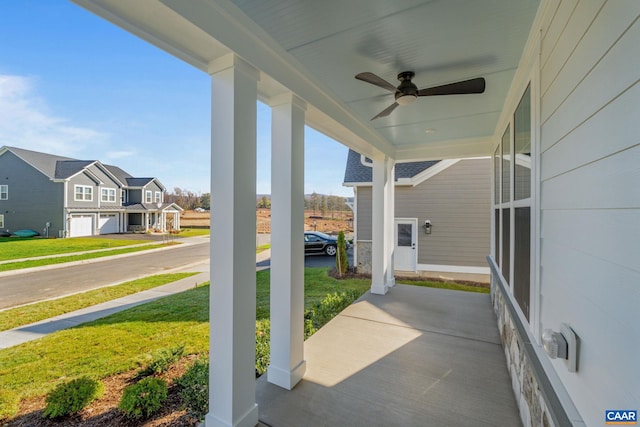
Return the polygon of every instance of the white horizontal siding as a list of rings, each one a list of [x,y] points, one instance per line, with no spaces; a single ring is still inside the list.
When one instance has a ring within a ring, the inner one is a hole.
[[[635,407],[640,398],[638,355],[640,351],[640,179],[640,91],[638,84],[640,73],[640,3],[636,0],[573,0],[560,2],[555,11],[541,43],[541,161],[540,319],[541,327],[558,330],[562,322],[570,324],[580,338],[579,371],[570,374],[561,360],[552,362],[563,384],[587,425],[602,425],[605,409]]]

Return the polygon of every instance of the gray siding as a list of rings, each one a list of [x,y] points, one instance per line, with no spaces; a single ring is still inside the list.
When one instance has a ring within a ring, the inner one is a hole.
[[[357,187],[355,193],[356,201],[357,199],[356,206],[357,227],[356,234],[358,240],[372,240],[372,187]]]
[[[9,186],[9,195],[8,200],[0,200],[0,213],[4,214],[5,228],[11,231],[22,229],[32,229],[42,233],[46,222],[52,223],[48,234],[58,236],[58,230],[63,230],[63,184],[53,182],[43,174],[7,150],[0,158],[0,182]]]
[[[102,183],[99,187],[97,191],[97,197],[99,201],[99,206],[121,206],[120,194],[121,194],[120,188],[118,183],[105,173],[100,168],[93,164],[89,169],[92,173],[96,175]],[[108,188],[116,190],[115,201],[113,202],[108,202],[102,201],[101,188]]]
[[[67,183],[68,189],[68,195],[67,206],[71,208],[78,208],[82,209],[91,208],[98,208],[99,204],[99,185],[90,177],[86,173],[82,173],[75,176]],[[92,201],[75,201],[75,186],[77,185],[89,186],[92,187]]]
[[[138,203],[142,203],[143,201],[142,195],[142,191],[138,189],[131,189],[127,190],[127,202],[130,204]]]
[[[418,218],[418,264],[426,264],[487,267],[485,257],[490,253],[490,205],[491,159],[472,159],[460,161],[415,187],[395,186],[395,218]],[[358,240],[371,240],[371,187],[359,187],[357,191]],[[426,235],[421,226],[427,218],[432,222],[432,234]]]

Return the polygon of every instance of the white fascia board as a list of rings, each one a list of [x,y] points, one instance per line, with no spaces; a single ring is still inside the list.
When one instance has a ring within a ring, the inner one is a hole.
[[[117,184],[122,188],[126,186],[126,184],[119,180],[115,175],[110,172],[106,166],[99,161],[96,161],[94,164],[104,173],[108,176]]]
[[[414,186],[414,187],[452,166],[460,161],[460,159],[445,159],[414,176],[410,180],[410,185]]]

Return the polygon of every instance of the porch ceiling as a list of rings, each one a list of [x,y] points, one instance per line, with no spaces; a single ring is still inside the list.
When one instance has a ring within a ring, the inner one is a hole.
[[[384,153],[401,160],[430,159],[461,156],[488,155],[497,123],[539,5],[539,0],[411,0],[399,1],[377,0],[325,0],[321,1],[291,0],[258,1],[254,0],[156,0],[72,0],[206,72],[210,63],[233,51],[261,71],[259,90],[261,99],[268,104],[283,91],[291,90],[308,102],[307,123],[363,154],[374,156]],[[387,118],[369,120],[393,102],[393,94],[353,78],[358,72],[371,71],[395,85],[397,73],[407,70],[416,72],[414,80],[419,89],[477,77],[486,77],[486,93],[479,95],[426,97],[407,107],[400,107]]]

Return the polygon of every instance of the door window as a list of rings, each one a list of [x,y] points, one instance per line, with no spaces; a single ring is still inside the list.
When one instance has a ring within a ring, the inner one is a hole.
[[[403,246],[405,247],[412,246],[412,224],[397,224],[397,246]]]

